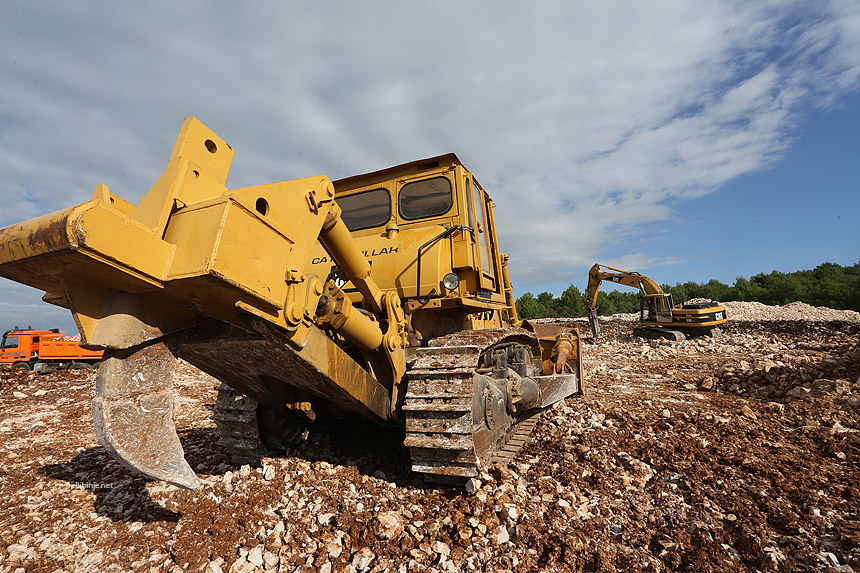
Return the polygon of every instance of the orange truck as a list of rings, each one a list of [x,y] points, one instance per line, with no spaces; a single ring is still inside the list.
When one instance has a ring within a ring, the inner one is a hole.
[[[65,369],[90,369],[102,359],[103,350],[89,350],[81,347],[77,340],[69,340],[68,336],[56,329],[46,330],[20,329],[16,326],[14,330],[9,330],[4,333],[0,345],[0,364],[7,364],[14,368],[33,371],[37,373],[45,373]]]

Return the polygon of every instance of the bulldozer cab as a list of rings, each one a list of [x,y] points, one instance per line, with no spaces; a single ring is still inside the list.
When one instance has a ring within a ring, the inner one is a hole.
[[[672,323],[672,313],[673,303],[671,293],[657,293],[659,294],[640,295],[640,322]]]
[[[491,199],[477,180],[453,153],[334,181],[337,202],[343,211],[343,219],[364,254],[371,262],[374,278],[383,290],[396,289],[401,299],[425,304],[434,299],[468,298],[504,303],[500,256],[497,244]],[[325,277],[338,271],[321,247],[315,251],[311,262],[318,276]],[[354,292],[347,283],[343,289],[349,293]]]

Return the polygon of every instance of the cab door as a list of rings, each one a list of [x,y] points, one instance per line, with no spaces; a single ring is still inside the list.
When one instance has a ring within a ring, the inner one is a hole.
[[[22,355],[24,360],[28,360],[33,356],[32,347],[32,336],[19,336],[18,351],[19,354]]]
[[[479,281],[481,289],[493,292],[500,292],[499,287],[497,263],[495,255],[497,251],[495,243],[496,241],[492,216],[492,203],[490,199],[477,182],[473,181],[471,187],[476,218],[476,230],[480,263]]]
[[[670,323],[673,321],[673,317],[671,309],[671,300],[667,294],[654,299],[657,306],[656,319],[658,323]]]

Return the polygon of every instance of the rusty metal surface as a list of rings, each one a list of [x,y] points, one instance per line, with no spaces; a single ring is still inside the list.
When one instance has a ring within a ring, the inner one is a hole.
[[[71,240],[67,232],[68,219],[77,207],[72,207],[64,210],[0,229],[0,265],[43,253],[69,248]]]
[[[267,451],[261,436],[257,416],[257,402],[232,388],[228,385],[222,383],[219,388],[212,416],[219,430],[219,441],[230,453],[233,462],[239,464],[258,463],[263,456],[267,455]]]
[[[533,429],[540,418],[541,410],[535,410],[520,417],[506,438],[504,443],[493,460],[502,463],[506,463],[510,462],[528,440]]]
[[[59,294],[63,292],[63,286],[57,275],[58,271],[73,270],[76,257],[69,259],[63,256],[71,247],[72,240],[67,231],[69,218],[78,207],[72,207],[65,210],[0,229],[0,276],[43,290]]]
[[[482,347],[474,345],[462,345],[464,346],[441,347],[421,348],[416,351],[415,355],[415,359],[411,367],[412,371],[428,368],[434,369],[445,368],[466,368],[473,369],[476,365],[477,357],[480,353]]]
[[[173,419],[174,399],[172,381],[176,357],[163,341],[131,353],[107,352],[99,369],[96,382],[96,396],[93,402],[93,411],[96,434],[100,442],[119,463],[148,477],[165,481],[192,490],[199,485],[199,480],[184,458],[184,452],[176,432]]]
[[[428,347],[457,347],[474,346],[485,348],[500,343],[503,339],[507,342],[518,342],[531,347],[537,347],[537,341],[532,333],[522,328],[505,328],[474,330],[467,330],[432,339],[428,343]]]
[[[508,461],[526,440],[535,422],[532,418],[539,409],[513,417],[507,410],[504,389],[507,380],[497,380],[476,372],[481,354],[493,347],[511,344],[521,344],[532,350],[532,355],[539,351],[538,342],[533,333],[517,328],[465,331],[430,340],[431,347],[419,349],[407,374],[408,388],[403,408],[407,434],[405,443],[410,449],[413,470],[435,480],[463,479],[478,475],[479,471],[495,461]],[[576,377],[558,376],[546,381],[548,399],[556,401],[559,394],[571,390],[570,384]],[[486,416],[488,406],[493,413]]]
[[[539,384],[541,391],[541,399],[539,408],[545,408],[573,394],[581,392],[580,382],[577,375],[573,374],[556,375],[536,377],[532,379]]]
[[[535,333],[538,338],[544,339],[549,338],[554,339],[559,335],[568,333],[572,331],[573,327],[559,325],[548,323],[535,323],[527,320],[523,322],[523,328]]]
[[[474,378],[475,386],[473,393],[473,438],[475,451],[481,466],[485,469],[494,461],[499,451],[505,444],[505,438],[512,432],[517,419],[506,409],[506,386],[507,380],[498,380],[491,377],[476,374]]]
[[[439,476],[465,478],[477,475],[478,462],[472,437],[473,421],[472,406],[473,368],[440,367],[435,369],[414,370],[407,372],[407,392],[403,407],[404,417],[406,421],[406,438],[404,443],[411,450],[412,470],[436,480]],[[473,364],[477,361],[479,348],[474,347]]]
[[[288,390],[293,388],[303,390],[333,403],[343,409],[356,412],[381,423],[390,420],[390,393],[373,376],[318,329],[312,328],[305,348],[297,349],[292,346],[288,335],[274,328],[256,335],[214,321],[185,332],[179,351],[180,356],[204,371],[272,409],[283,410]],[[264,330],[264,324],[257,324]]]

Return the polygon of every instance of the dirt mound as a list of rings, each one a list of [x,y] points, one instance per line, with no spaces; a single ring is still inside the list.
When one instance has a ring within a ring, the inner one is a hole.
[[[847,349],[841,349],[818,359],[813,355],[799,356],[778,354],[750,362],[742,361],[736,366],[728,366],[717,371],[714,376],[705,377],[698,386],[706,390],[714,389],[751,396],[760,399],[781,401],[828,394],[847,395],[860,392],[860,348],[851,344]]]
[[[747,302],[732,301],[718,303],[725,307],[730,321],[772,321],[776,320],[809,321],[837,321],[856,322],[860,321],[860,313],[850,310],[836,310],[823,307],[815,307],[802,302],[793,302],[783,306],[767,305],[757,302]],[[622,313],[598,318],[602,321],[639,321],[639,312],[635,313]],[[686,303],[708,302],[708,299],[691,299]]]
[[[823,307],[815,307],[802,302],[794,302],[781,306],[771,306],[756,302],[726,302],[721,304],[727,309],[727,313],[730,320],[788,320],[811,321],[842,321],[855,322],[860,321],[860,313],[850,310],[836,310]]]
[[[96,441],[92,427],[93,372],[62,372],[36,377],[16,373],[15,386],[0,391],[0,571],[222,571],[652,571],[782,571],[860,568],[860,406],[856,384],[820,385],[801,399],[786,396],[794,387],[814,387],[815,380],[856,381],[859,324],[793,321],[730,321],[721,337],[676,342],[633,339],[631,322],[607,321],[600,341],[584,337],[587,396],[571,397],[543,415],[529,442],[508,468],[495,467],[481,477],[475,495],[426,485],[411,475],[401,433],[350,420],[311,434],[308,443],[279,457],[264,458],[259,467],[233,465],[219,445],[210,414],[217,382],[184,363],[179,367],[176,424],[190,463],[203,482],[192,492],[144,479],[116,464]],[[703,391],[698,385],[709,377],[718,391]],[[567,322],[586,330],[586,321]]]
[[[23,383],[25,383],[35,375],[29,371],[11,367],[8,365],[2,365],[0,368],[0,393],[6,391],[10,391]]]

